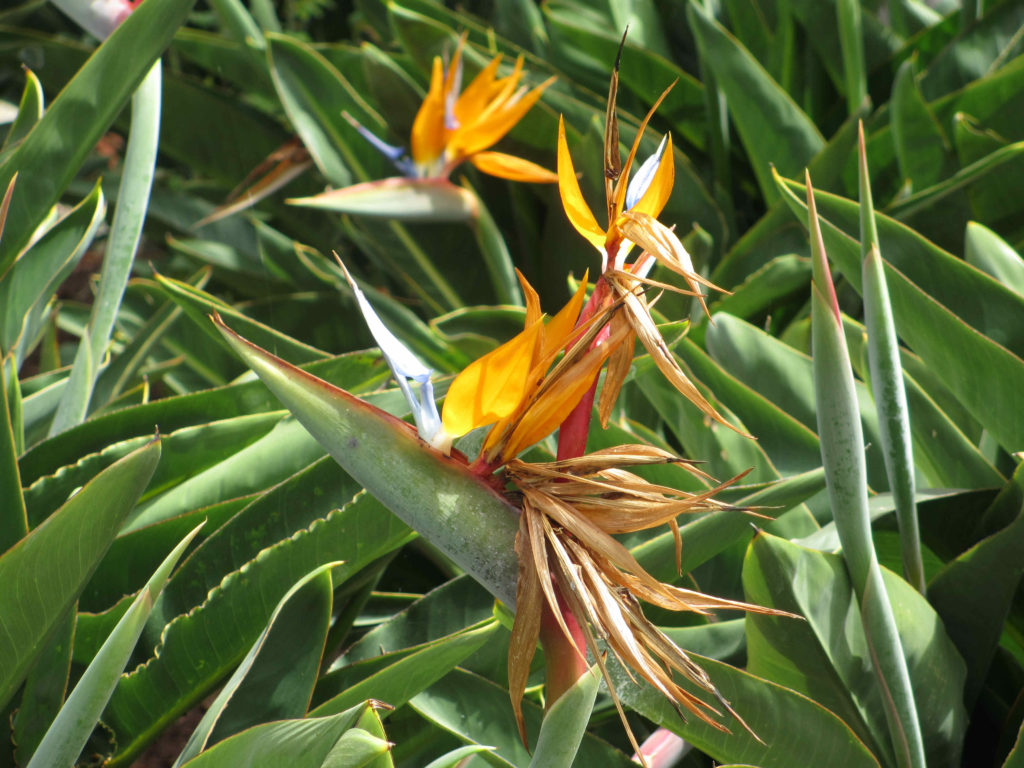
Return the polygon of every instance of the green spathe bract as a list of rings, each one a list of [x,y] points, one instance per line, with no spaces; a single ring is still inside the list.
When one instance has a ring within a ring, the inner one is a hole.
[[[365,486],[382,503],[472,575],[507,605],[513,605],[518,566],[512,549],[517,527],[516,510],[458,461],[443,456],[422,442],[408,425],[247,342],[215,319],[229,344],[322,445],[356,480]]]

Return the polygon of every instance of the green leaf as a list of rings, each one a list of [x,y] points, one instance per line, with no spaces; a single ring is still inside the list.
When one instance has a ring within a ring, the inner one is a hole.
[[[358,768],[367,762],[328,762],[329,757],[348,734],[354,733],[353,741],[364,741],[370,734],[357,726],[360,717],[373,706],[369,701],[347,711],[330,717],[282,721],[262,724],[226,739],[186,763],[187,768],[217,768],[230,765],[244,765],[253,768],[275,768],[285,763],[292,768],[319,768],[332,765],[341,768]],[[387,743],[377,739],[368,746],[372,754],[379,754],[387,749]],[[353,743],[342,747],[354,749],[357,745]]]
[[[226,674],[238,664],[266,626],[277,602],[297,580],[317,566],[341,560],[346,561],[337,577],[340,582],[411,539],[411,531],[370,497],[362,494],[356,500],[301,529],[277,544],[267,547],[246,564],[230,573],[193,609],[166,622],[160,621],[160,644],[146,663],[122,678],[111,700],[103,720],[115,733],[119,751],[109,759],[111,766],[129,765],[146,743],[216,686]],[[177,576],[168,586],[168,592],[174,587]]]
[[[249,727],[268,721],[288,719],[305,715],[323,651],[332,608],[332,586],[330,569],[338,563],[328,563],[315,569],[295,583],[278,603],[265,628],[233,675],[207,710],[175,762],[176,767],[214,744]]]
[[[28,763],[28,768],[44,768],[51,766],[74,764],[83,749],[127,663],[156,599],[181,555],[202,527],[202,523],[185,536],[164,560],[111,632],[79,680]]]
[[[1024,548],[1024,512],[1021,505],[1021,495],[1024,488],[1024,469],[1019,468],[993,506],[1002,505],[1013,511],[1010,523],[964,552],[946,566],[929,584],[929,599],[943,619],[946,628],[967,664],[967,681],[964,699],[969,708],[977,701],[1001,635],[1006,629],[1006,619],[1024,572],[1024,565],[1018,555]]]
[[[912,191],[924,190],[946,176],[949,157],[951,153],[950,143],[941,126],[925,101],[918,84],[914,59],[907,59],[900,67],[895,77],[891,107],[892,111],[892,131],[900,174],[904,183],[910,182]]]
[[[75,601],[110,545],[120,525],[149,481],[160,455],[160,443],[155,440],[103,471],[42,524],[0,557],[0,580],[9,586],[0,592],[0,654],[7,660],[0,672],[0,706],[7,703],[60,619]],[[62,564],[58,570],[53,567],[55,562]]]
[[[867,74],[865,64],[865,47],[860,4],[857,0],[837,0],[836,10],[840,39],[840,46],[843,63],[845,90],[848,114],[856,114],[867,96]]]
[[[157,274],[156,279],[162,288],[204,332],[221,342],[221,337],[211,329],[208,317],[213,312],[221,313],[262,343],[271,346],[301,363],[313,362],[328,357],[328,353],[285,335],[262,323],[251,319],[210,294],[187,283]]]
[[[455,670],[436,684],[411,700],[410,706],[426,719],[468,743],[495,747],[494,753],[481,753],[481,758],[491,765],[527,767],[532,759],[520,741],[509,701],[507,690],[485,679],[462,670]],[[577,753],[577,762],[582,765],[617,766],[631,766],[627,756],[587,732]],[[541,709],[529,701],[523,701],[523,711],[531,741],[535,743],[542,716]]]
[[[767,534],[755,537],[744,563],[743,576],[745,599],[769,607],[790,611],[805,617],[805,622],[750,613],[746,620],[749,671],[800,691],[837,714],[870,746],[883,764],[893,763],[884,714],[885,707],[871,663],[871,642],[862,631],[859,603],[842,557],[807,549]],[[916,699],[928,761],[931,766],[957,766],[967,719],[962,703],[964,666],[937,613],[909,584],[885,571],[885,588],[896,613],[896,621]]]
[[[347,472],[435,546],[470,573],[506,604],[513,605],[518,568],[510,548],[517,526],[515,510],[462,464],[439,454],[422,443],[408,425],[399,422],[343,391],[331,386],[242,339],[221,324],[222,331],[234,349]]]
[[[719,762],[755,765],[761,768],[791,768],[812,755],[823,764],[842,765],[846,768],[878,768],[879,762],[849,727],[835,714],[814,700],[776,683],[711,659],[692,654],[690,658],[708,673],[713,683],[760,739],[738,727],[723,733],[694,718],[683,721],[671,703],[651,687],[633,682],[616,662],[608,665],[621,701],[643,716],[681,736],[695,747]]]
[[[467,181],[463,179],[462,183],[476,199],[476,216],[470,223],[499,303],[509,305],[524,306],[522,291],[515,274],[515,268],[503,236],[494,219],[488,210],[484,201]]]
[[[494,637],[500,625],[492,619],[415,647],[390,652],[343,667],[333,669],[318,683],[317,698],[331,697],[311,711],[312,716],[331,714],[351,706],[352,702],[372,697],[398,708],[435,683]]]
[[[28,531],[26,508],[18,464],[19,447],[15,431],[17,402],[11,402],[12,386],[17,388],[17,377],[11,356],[0,358],[0,551],[5,551],[15,545]]]
[[[932,370],[944,372],[944,383],[1001,444],[1010,449],[1024,443],[1024,423],[1004,416],[1013,411],[1018,392],[1024,391],[1024,362],[1018,352],[1024,349],[1024,325],[1009,323],[1004,318],[1022,316],[1024,300],[1007,288],[886,217],[876,216],[897,331]],[[822,225],[828,251],[847,280],[860,290],[859,245],[843,230],[856,231],[859,226],[858,205],[818,191],[814,196],[822,205]],[[792,192],[803,187],[786,181],[781,187],[791,208],[802,213],[805,205]],[[842,231],[833,224],[841,220]]]
[[[104,358],[141,236],[156,164],[159,133],[162,69],[158,60],[142,82],[132,99],[132,119],[117,205],[105,251],[98,295],[94,299],[87,329],[88,343],[79,345],[68,383],[50,429],[50,434],[55,435],[84,420],[91,398],[98,371]]]
[[[531,768],[545,768],[557,766],[572,766],[588,725],[601,678],[596,668],[592,668],[588,673],[583,675],[548,708],[545,714],[532,759],[530,763]]]
[[[25,75],[25,86],[18,106],[17,115],[9,128],[6,136],[0,148],[4,152],[12,151],[16,144],[21,141],[42,118],[44,110],[44,95],[41,83],[32,70],[26,67],[24,71]]]
[[[1008,243],[987,227],[976,222],[968,222],[965,239],[965,258],[968,263],[989,274],[1024,297],[1024,260]]]
[[[15,151],[0,167],[0,189],[5,189],[15,171],[19,172],[19,190],[12,201],[3,240],[0,244],[0,274],[7,269],[30,238],[32,233],[78,170],[99,139],[108,129],[191,10],[194,0],[155,0],[151,4],[132,13],[97,50],[48,108],[42,118]],[[74,125],[73,139],[69,140],[66,129]]]
[[[858,604],[865,634],[872,649],[871,659],[882,694],[881,699],[897,764],[903,768],[924,768],[925,759],[920,722],[890,601],[887,597],[872,540],[867,500],[867,476],[859,408],[840,315],[812,193],[809,188],[809,224],[813,264],[811,296],[812,346],[818,430],[831,507]]]
[[[18,346],[22,360],[29,350],[29,346],[34,340],[43,311],[58,287],[73,269],[91,243],[106,213],[106,204],[98,182],[89,196],[84,199],[66,216],[51,228],[14,264],[0,278],[0,305],[3,309],[0,325],[0,348],[7,352]],[[24,184],[20,175],[15,188],[15,199]]]
[[[703,66],[714,75],[716,84],[726,96],[730,113],[759,183],[763,196],[770,202],[778,197],[771,176],[772,163],[784,175],[797,175],[824,146],[825,142],[815,125],[744,47],[700,6],[692,0],[687,7],[687,18],[696,40]],[[773,127],[768,133],[763,129],[766,124]]]

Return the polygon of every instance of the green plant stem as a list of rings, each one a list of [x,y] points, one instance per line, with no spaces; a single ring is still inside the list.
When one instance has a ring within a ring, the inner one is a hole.
[[[99,291],[93,304],[90,320],[77,351],[68,383],[50,429],[51,436],[82,422],[88,410],[96,378],[111,335],[141,236],[154,175],[158,149],[162,92],[162,67],[158,59],[133,95],[131,123],[123,171],[114,218],[102,268]]]
[[[923,740],[904,654],[872,540],[867,498],[867,484],[863,434],[850,363],[837,302],[826,258],[811,185],[807,177],[808,207],[813,257],[812,310],[812,344],[818,429],[829,497],[846,564],[858,599],[864,633],[878,681],[897,764],[902,768],[925,768]]]
[[[864,310],[870,373],[886,469],[894,499],[900,537],[904,576],[923,595],[926,587],[915,498],[916,490],[910,420],[898,342],[879,244],[868,171],[862,124],[859,128],[859,158],[862,270]]]

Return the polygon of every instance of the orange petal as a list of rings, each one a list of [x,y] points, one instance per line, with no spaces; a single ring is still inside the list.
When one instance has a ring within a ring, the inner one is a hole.
[[[545,90],[556,79],[552,77],[513,102],[500,104],[498,108],[490,109],[478,120],[467,126],[461,126],[449,140],[449,152],[453,158],[470,156],[487,149],[506,135],[526,114],[533,106]]]
[[[541,166],[521,158],[502,153],[490,151],[477,152],[469,158],[470,162],[481,171],[490,175],[516,181],[538,183],[553,183],[558,181],[557,175]]]
[[[564,120],[560,115],[559,125],[557,161],[559,189],[564,209],[573,227],[600,251],[604,253],[605,232],[598,224],[583,197],[572,162],[565,137]]]
[[[524,324],[524,329],[531,326],[542,317],[538,293],[516,267],[515,271],[524,295],[526,306],[526,316]]]
[[[457,100],[454,112],[456,118],[460,124],[467,124],[477,119],[489,103],[492,93],[492,88],[502,58],[499,54],[483,69],[476,76],[464,90]]]
[[[418,165],[430,165],[440,157],[445,145],[444,113],[445,109],[445,79],[441,57],[434,57],[430,88],[414,120],[411,135],[411,152],[414,163]]]
[[[667,202],[672,190],[674,182],[674,163],[671,136],[668,136],[661,160],[657,170],[648,188],[641,198],[630,211],[638,213],[645,213],[655,218],[659,215]]]
[[[541,356],[546,357],[565,345],[576,326],[583,303],[585,299],[588,283],[589,269],[580,284],[575,294],[564,306],[545,326],[543,335]]]
[[[448,391],[443,410],[442,423],[446,432],[456,437],[509,416],[520,406],[529,388],[530,375],[540,338],[542,323],[537,321],[512,339],[472,363],[455,378]]]
[[[644,132],[655,111],[674,86],[674,81],[659,97],[647,114],[639,127],[629,154],[625,163],[622,167],[620,175],[615,188],[615,213],[622,212],[631,167],[637,152]]]

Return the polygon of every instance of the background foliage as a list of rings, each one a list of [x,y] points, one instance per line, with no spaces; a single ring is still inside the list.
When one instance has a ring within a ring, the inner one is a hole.
[[[455,8],[429,0],[252,0],[248,7],[235,0],[147,0],[101,48],[51,6],[32,0],[0,11],[0,97],[8,118],[0,161],[0,189],[18,173],[0,245],[0,551],[0,765],[26,765],[38,746],[72,762],[78,749],[43,739],[62,705],[84,718],[82,762],[129,765],[154,742],[171,743],[182,764],[410,765],[530,765],[518,741],[506,690],[507,621],[488,594],[351,480],[226,347],[206,316],[214,308],[246,338],[398,415],[405,413],[330,252],[340,252],[392,328],[441,374],[451,374],[519,329],[523,314],[513,265],[539,289],[545,306],[560,306],[594,253],[568,226],[554,187],[505,183],[462,165],[453,178],[480,196],[480,217],[466,224],[399,223],[288,205],[287,200],[394,173],[341,116],[344,109],[391,142],[405,144],[435,56],[468,31],[467,67],[477,69],[495,53],[524,54],[530,83],[559,77],[500,147],[553,168],[557,117],[563,113],[585,196],[599,199],[605,89],[622,28],[630,26],[621,64],[620,118],[627,141],[657,94],[678,78],[643,143],[645,156],[669,130],[676,148],[676,190],[661,220],[676,224],[701,272],[731,293],[714,297],[711,324],[678,296],[657,304],[665,321],[693,320],[673,351],[723,412],[759,439],[754,442],[707,423],[638,357],[609,430],[593,432],[591,446],[647,441],[700,460],[719,479],[751,469],[729,499],[762,507],[775,518],[757,535],[740,512],[683,521],[683,579],[675,577],[672,538],[660,530],[627,541],[639,561],[661,579],[802,614],[808,619],[648,614],[685,648],[702,657],[719,687],[771,748],[688,724],[649,691],[632,695],[630,720],[640,736],[666,726],[695,746],[679,763],[897,765],[825,490],[810,353],[811,271],[802,169],[811,168],[826,249],[832,262],[863,426],[874,540],[908,665],[929,766],[1023,766],[1024,602],[1022,595],[1024,402],[1024,7],[1015,2],[787,0],[467,2]],[[904,581],[865,339],[856,143],[856,120],[864,120],[882,261],[890,293],[908,401],[927,598]],[[134,266],[107,340],[92,341],[91,397],[70,369],[90,333],[99,266],[121,233],[111,214],[126,181],[143,172],[123,151],[144,76],[161,56],[159,156]],[[290,163],[306,170],[244,212],[203,223],[265,159],[292,139]],[[627,743],[607,694],[599,693],[578,764],[627,765]],[[665,466],[651,478],[695,491],[693,475]],[[181,735],[161,736],[203,701],[207,715]],[[543,703],[535,689],[526,711],[534,745]],[[54,416],[84,394],[84,419]]]

